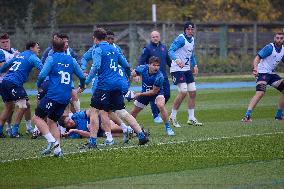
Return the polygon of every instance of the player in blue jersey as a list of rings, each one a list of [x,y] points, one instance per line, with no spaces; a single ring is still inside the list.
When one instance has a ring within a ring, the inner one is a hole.
[[[11,44],[9,36],[7,33],[5,33],[0,36],[0,67],[5,63],[10,61],[12,58],[18,54],[20,52],[13,48],[11,48]],[[31,110],[29,105],[24,115],[26,123],[26,133],[28,134],[32,133],[33,129],[31,122]],[[10,134],[11,136],[12,127],[11,129],[12,114],[10,118],[9,117],[6,123],[6,130],[9,136]],[[1,83],[6,73],[2,73],[0,77],[0,81]]]
[[[0,72],[3,73],[8,69],[9,69],[8,73],[5,76],[0,86],[0,93],[2,97],[3,102],[5,103],[5,107],[3,112],[0,117],[0,135],[3,135],[3,126],[6,121],[11,115],[15,104],[18,107],[15,118],[14,123],[12,130],[11,137],[19,137],[19,131],[18,133],[20,123],[24,113],[30,105],[28,101],[28,97],[23,85],[28,79],[29,74],[34,66],[39,70],[43,68],[40,60],[37,56],[40,50],[38,43],[34,42],[30,42],[26,44],[26,50],[13,58],[9,62],[5,64],[1,67]]]
[[[55,38],[59,37],[60,34],[56,32],[56,34],[55,32],[52,36],[52,39],[50,45],[43,51],[41,59],[42,63],[44,63],[49,54],[50,50],[52,50],[52,42]]]
[[[252,98],[248,106],[245,116],[242,120],[244,122],[252,122],[251,115],[252,111],[264,95],[266,90],[266,86],[269,85],[273,86],[277,90],[282,93],[279,100],[278,109],[276,112],[275,117],[276,120],[284,120],[283,114],[284,102],[284,81],[279,75],[275,73],[275,69],[280,62],[284,62],[284,33],[276,33],[274,36],[274,43],[270,43],[260,50],[256,56],[253,61],[253,74],[256,78],[256,94]]]
[[[130,76],[130,68],[125,59],[122,55],[118,53],[116,49],[106,41],[107,34],[105,30],[101,28],[97,28],[94,32],[93,38],[97,46],[93,51],[92,60],[93,58],[93,63],[92,68],[86,82],[89,81],[97,74],[98,78],[97,86],[91,100],[90,117],[90,129],[91,135],[88,144],[88,148],[97,148],[96,142],[98,127],[98,114],[101,109],[100,114],[102,118],[102,123],[106,129],[110,125],[109,112],[114,111],[122,118],[126,120],[137,134],[138,135],[139,143],[142,145],[148,142],[148,140],[141,128],[133,116],[130,115],[125,109],[123,94],[122,90],[126,84],[122,78],[124,77],[124,73],[121,68],[122,66]]]
[[[165,125],[165,129],[167,134],[170,136],[174,135],[174,131],[172,130],[168,121],[168,113],[165,106],[165,100],[163,88],[164,78],[162,73],[159,69],[160,65],[160,61],[158,57],[156,57],[152,56],[149,60],[149,61],[148,65],[142,65],[138,66],[135,70],[132,71],[132,76],[137,76],[137,75],[142,77],[142,89],[141,93],[136,93],[135,96],[136,101],[135,99],[134,105],[135,105],[131,113],[132,116],[136,118],[139,112],[152,101],[155,102],[161,113],[162,118]]]
[[[166,70],[166,66],[167,64],[170,68],[171,62],[171,60],[168,54],[168,51],[165,45],[161,43],[160,37],[160,33],[157,31],[152,31],[150,35],[151,39],[151,42],[145,47],[144,47],[142,52],[138,61],[138,65],[141,65],[148,64],[150,57],[155,56],[159,58],[160,60],[160,70],[162,73],[164,77],[163,88],[165,100],[166,104],[170,97],[170,86]],[[159,114],[159,110],[156,105],[154,101],[151,101],[150,103],[153,116],[155,124],[156,123],[162,123],[163,121],[160,115]]]
[[[170,122],[176,127],[181,127],[179,123],[177,122],[176,118],[177,112],[182,102],[187,95],[189,96],[187,107],[188,107],[188,120],[187,122],[189,125],[200,126],[203,124],[197,120],[194,113],[195,109],[196,89],[195,81],[193,75],[198,75],[198,69],[194,53],[194,39],[193,35],[194,29],[194,24],[190,22],[185,22],[184,27],[184,33],[180,34],[172,43],[169,50],[169,54],[172,60],[170,71],[173,79],[173,84],[177,85],[178,93],[173,103],[172,111],[170,117]]]
[[[48,89],[46,94],[40,102],[35,111],[35,115],[33,118],[34,123],[35,123],[42,134],[46,139],[48,143],[47,148],[41,153],[44,155],[49,154],[54,148],[54,156],[58,157],[63,155],[60,145],[60,133],[57,127],[57,122],[62,115],[69,102],[71,98],[72,85],[72,75],[75,74],[80,80],[80,89],[84,91],[85,79],[83,73],[75,59],[68,55],[64,54],[64,42],[61,38],[57,38],[53,40],[53,47],[54,53],[47,58],[43,68],[38,77],[37,86],[40,87],[45,78],[49,75],[49,82]],[[47,116],[47,121],[44,120]]]
[[[89,138],[90,136],[89,126],[90,121],[89,116],[90,118],[90,110],[85,110],[87,111],[83,111],[77,112],[70,116],[62,116],[59,121],[59,124],[67,129],[67,133],[66,131],[65,136],[73,139],[78,138]],[[123,130],[116,124],[112,121],[110,126],[111,130],[111,133],[119,134],[123,133]],[[104,133],[107,137],[107,134],[103,128],[102,129],[101,121],[99,121],[99,128],[97,136],[100,137],[104,137]],[[127,143],[129,139],[128,138],[124,138],[124,143]],[[131,133],[132,129],[128,127],[129,133]]]

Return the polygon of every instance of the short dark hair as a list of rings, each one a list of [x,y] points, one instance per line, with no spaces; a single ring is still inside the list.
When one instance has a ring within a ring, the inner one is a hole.
[[[59,118],[58,123],[59,125],[65,128],[66,126],[65,125],[65,121],[66,117],[69,117],[65,115],[63,115]]]
[[[56,38],[52,40],[52,45],[54,53],[55,52],[63,52],[64,50],[65,43],[64,42],[62,39],[63,38]]]
[[[274,34],[276,35],[284,35],[284,32],[278,32],[276,33]]]
[[[107,35],[114,35],[114,32],[110,30],[108,30],[107,33]]]
[[[149,60],[148,64],[150,64],[156,62],[160,64],[160,59],[158,57],[154,56],[153,56],[149,58]]]
[[[9,39],[9,37],[8,33],[4,33],[0,35],[0,39]]]
[[[194,23],[190,21],[186,21],[184,24],[184,31],[189,27],[190,27],[194,28]]]
[[[94,31],[93,36],[93,37],[98,39],[99,40],[105,40],[107,36],[107,32],[102,28],[98,28]]]
[[[62,33],[57,36],[62,39],[64,38],[69,39],[68,35],[64,33]]]
[[[28,42],[26,44],[26,50],[31,50],[29,49],[34,47],[39,43],[32,41]]]
[[[61,35],[57,32],[56,32],[52,34],[52,38],[53,40],[54,36],[58,36]]]

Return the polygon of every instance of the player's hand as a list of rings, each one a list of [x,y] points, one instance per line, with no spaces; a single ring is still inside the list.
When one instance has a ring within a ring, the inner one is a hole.
[[[253,68],[252,72],[254,76],[257,76],[258,74],[258,70],[255,68]]]
[[[88,72],[86,71],[82,72],[84,73],[84,77],[87,77],[88,76]]]
[[[85,87],[80,87],[77,89],[77,93],[82,93],[85,89]]]
[[[141,97],[141,93],[137,92],[138,93],[135,93],[134,99],[136,100],[140,95]]]
[[[139,76],[137,76],[133,78],[134,82],[138,83],[139,82],[141,81],[141,77]]]
[[[197,66],[194,66],[193,70],[193,74],[196,76],[197,76],[199,71]]]
[[[184,66],[184,64],[180,59],[176,59],[176,61],[175,61],[177,65],[181,68],[185,67]]]
[[[14,52],[13,55],[15,56],[19,54],[20,52],[18,50]]]

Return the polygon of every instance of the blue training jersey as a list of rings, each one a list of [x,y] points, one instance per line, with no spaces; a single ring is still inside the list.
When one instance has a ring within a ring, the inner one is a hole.
[[[28,80],[29,74],[31,71],[33,67],[35,67],[39,70],[41,70],[43,66],[40,60],[33,51],[29,50],[26,50],[10,60],[8,63],[4,64],[0,71],[1,73],[5,72],[10,66],[10,68],[8,72],[5,76],[3,80],[6,80],[11,82],[19,86],[21,86]]]
[[[87,79],[90,83],[90,81],[96,74],[98,75],[97,84],[97,89],[102,90],[122,90],[126,88],[124,87],[129,85],[128,84],[124,78],[125,77],[125,73],[123,72],[122,67],[126,70],[127,70],[126,73],[130,73],[129,68],[130,68],[127,62],[123,56],[123,55],[119,54],[116,48],[108,43],[106,42],[102,42],[97,45],[97,46],[93,51],[92,60],[93,58],[93,63],[92,68]]]
[[[80,80],[81,87],[82,86],[84,86],[85,78],[82,71],[79,66],[75,59],[68,55],[62,52],[56,52],[47,58],[43,68],[38,77],[37,87],[38,86],[39,88],[46,77],[47,76],[49,76],[49,82],[46,97],[55,101],[62,104],[68,104],[70,100],[71,96],[72,86],[72,74],[74,73]]]
[[[81,112],[77,112],[72,115],[71,119],[75,122],[75,127],[76,125],[75,129],[76,129],[89,132],[89,131],[88,127],[87,127],[90,122],[90,120],[87,116],[85,111],[79,111]],[[68,136],[71,138],[80,138],[82,137],[78,134],[76,133],[72,133]]]
[[[146,92],[153,89],[153,86],[159,87],[160,89],[160,93],[164,92],[163,91],[163,84],[164,78],[162,73],[160,70],[156,73],[152,74],[149,74],[149,65],[139,65],[135,70],[136,73],[142,77],[142,92]]]

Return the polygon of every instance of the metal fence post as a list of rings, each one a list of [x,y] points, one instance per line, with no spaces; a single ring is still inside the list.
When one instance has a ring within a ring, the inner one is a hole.
[[[219,42],[220,49],[219,50],[219,54],[220,58],[226,58],[227,56],[228,49],[227,48],[228,36],[227,31],[228,33],[228,27],[227,25],[224,25],[220,26]]]

